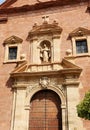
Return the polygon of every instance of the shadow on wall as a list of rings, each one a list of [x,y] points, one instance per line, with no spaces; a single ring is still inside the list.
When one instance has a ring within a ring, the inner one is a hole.
[[[12,88],[13,82],[13,80],[10,76],[6,83],[6,85],[8,88]]]

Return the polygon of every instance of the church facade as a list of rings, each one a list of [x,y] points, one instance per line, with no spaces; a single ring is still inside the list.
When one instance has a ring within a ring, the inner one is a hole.
[[[77,113],[77,109],[76,107],[79,103],[84,97],[85,93],[90,90],[89,81],[90,83],[90,4],[89,0],[77,0],[75,1],[69,0],[12,0],[7,0],[0,5],[0,50],[1,54],[0,59],[0,130],[90,130],[90,121],[79,118]]]

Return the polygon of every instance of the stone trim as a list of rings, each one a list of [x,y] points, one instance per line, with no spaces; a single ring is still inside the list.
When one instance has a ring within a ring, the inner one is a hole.
[[[89,37],[86,33],[86,37],[84,34],[84,36],[76,37],[72,37],[71,42],[72,40],[73,53],[73,55],[77,57],[78,56],[85,56],[90,55],[90,43],[89,45],[90,41],[90,35]],[[86,40],[87,41],[87,45],[88,51],[87,53],[81,53],[77,54],[76,51],[76,40]]]
[[[5,23],[8,21],[8,17],[6,16],[0,16],[0,24]]]
[[[20,56],[21,44],[23,40],[22,39],[17,37],[18,36],[12,36],[8,38],[4,41],[4,43],[3,44],[5,48],[5,56],[4,63],[7,63],[12,62],[10,63],[14,62],[18,62],[16,61],[20,60]],[[17,47],[17,58],[12,60],[8,59],[9,49],[11,47]]]
[[[37,39],[39,34],[39,36],[42,35],[46,35],[44,34],[48,35],[46,34],[50,35],[49,34],[53,36],[53,38],[58,38],[56,37],[60,38],[60,35],[62,31],[62,28],[59,26],[58,25],[57,21],[55,20],[54,19],[53,23],[49,24],[48,21],[44,21],[41,25],[38,25],[35,23],[32,29],[29,33],[28,37],[30,37],[30,39],[34,37],[35,35],[35,39],[37,36]]]
[[[14,126],[15,113],[16,105],[16,103],[17,91],[18,90],[14,89],[13,96],[13,101],[12,114],[11,125],[11,129],[9,130],[13,130]]]
[[[49,86],[45,89],[51,90],[55,92],[56,92],[56,93],[59,97],[61,100],[62,116],[62,124],[63,130],[66,130],[67,128],[67,126],[66,121],[67,123],[65,116],[66,118],[66,101],[64,93],[61,91],[59,87],[55,86]],[[29,110],[30,106],[30,101],[34,94],[39,91],[42,90],[46,90],[39,86],[36,87],[32,87],[32,88],[29,92],[28,96],[26,98],[25,106],[25,110],[28,110],[26,111],[27,115],[27,119],[26,119],[28,122],[29,118],[29,113],[28,115],[30,108]],[[28,129],[28,124],[27,127]]]
[[[14,115],[11,116],[13,116],[12,123],[12,129],[10,130],[28,130],[29,113],[30,109],[30,102],[34,94],[38,92],[38,91],[45,90],[51,90],[55,92],[59,97],[61,100],[62,118],[62,130],[68,130],[68,112],[67,95],[67,86],[69,91],[69,89],[77,90],[75,91],[78,92],[78,80],[81,70],[81,69],[76,66],[72,64],[67,61],[64,61],[64,65],[66,62],[66,64],[71,66],[74,67],[75,71],[74,73],[73,70],[69,70],[69,68],[65,70],[60,71],[57,75],[57,78],[56,76],[51,74],[51,72],[48,73],[52,76],[44,75],[43,73],[43,77],[45,76],[49,76],[46,78],[44,78],[44,81],[41,82],[42,77],[40,72],[37,74],[39,74],[38,78],[35,73],[32,77],[32,73],[30,78],[30,73],[28,73],[29,75],[28,74],[29,78],[25,77],[24,76],[22,72],[22,76],[16,77],[12,77],[15,79],[14,82],[13,91],[17,90],[16,97],[16,107],[15,114],[15,118],[14,120]],[[22,126],[19,124],[23,122],[24,124]],[[45,87],[41,86],[44,85],[41,83],[44,83]],[[43,82],[45,81],[46,79],[46,82]],[[13,111],[12,115],[14,113]],[[18,69],[20,69],[19,67]],[[61,75],[61,79],[60,77]],[[21,111],[22,109],[22,113]],[[14,125],[13,123],[14,121]],[[25,63],[24,64],[25,66]],[[15,101],[14,102],[15,104]]]
[[[90,35],[90,30],[87,29],[82,27],[79,27],[77,28],[69,34],[69,36],[70,38],[75,37],[82,37],[88,35]]]
[[[41,90],[46,90],[44,89],[51,90],[57,93],[61,100],[62,104],[62,106],[66,107],[64,106],[66,106],[65,95],[64,94],[59,87],[55,86],[51,86],[53,85],[46,87],[48,88],[42,88],[42,87],[38,85],[39,86],[36,86],[30,87],[30,91],[29,89],[29,87],[26,95],[26,99],[25,106],[29,106],[31,98],[32,98],[35,93]]]
[[[72,45],[72,52],[73,50],[72,55],[75,56],[83,56],[90,55],[90,43],[89,45],[90,41],[90,30],[87,29],[82,27],[78,27],[80,28],[77,28],[69,34],[69,38],[71,39]],[[88,52],[86,53],[76,53],[76,40],[86,40],[87,42]]]
[[[5,39],[3,44],[5,45],[8,44],[17,44],[15,43],[19,44],[23,42],[23,40],[22,39],[18,37],[13,35],[14,36],[8,37],[10,38]]]

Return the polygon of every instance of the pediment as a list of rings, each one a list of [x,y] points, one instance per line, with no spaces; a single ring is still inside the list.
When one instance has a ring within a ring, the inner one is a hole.
[[[37,64],[38,65],[34,64],[30,64],[26,61],[25,61],[21,63],[12,71],[11,76],[11,77],[22,76],[34,76],[41,75],[50,74],[48,75],[54,74],[58,74],[60,75],[65,73],[68,74],[73,73],[74,75],[74,73],[79,75],[81,73],[82,69],[80,67],[73,63],[69,61],[64,58],[61,63],[47,64],[42,65],[40,64],[41,65]],[[56,69],[55,67],[56,65]],[[51,70],[50,68],[51,66]]]
[[[8,38],[4,41],[4,45],[7,44],[13,44],[18,43],[16,44],[21,43],[22,43],[23,40],[22,39],[18,37],[13,35],[14,36],[12,36]]]
[[[90,30],[89,30],[85,28],[80,27],[78,28],[77,28],[69,34],[69,37],[76,37],[81,36],[90,35]]]
[[[75,69],[81,69],[81,68],[71,61],[70,61],[65,58],[64,58],[61,63],[62,67],[63,65],[63,69],[73,68],[72,69],[74,68]]]
[[[29,36],[27,37],[34,37],[32,36],[37,35],[50,34],[60,34],[62,32],[62,28],[60,27],[56,21],[55,22],[54,20],[52,24],[50,24],[46,21],[45,21],[40,25],[38,25],[35,23],[32,29],[29,33]]]

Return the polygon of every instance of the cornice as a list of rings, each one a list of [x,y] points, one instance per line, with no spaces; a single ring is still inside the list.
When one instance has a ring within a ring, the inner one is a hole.
[[[22,72],[12,73],[10,74],[12,78],[19,77],[23,77],[23,76],[27,77],[38,76],[53,75],[55,76],[56,75],[62,76],[62,75],[66,76],[64,75],[68,76],[66,75],[80,75],[80,74],[82,71],[82,69],[72,68],[68,69],[64,69],[57,71],[50,71],[36,72]]]
[[[28,38],[30,37],[31,38],[35,36],[47,34],[47,35],[52,34],[54,35],[57,34],[56,36],[60,34],[61,34],[62,30],[62,29],[59,25],[58,27],[58,23],[54,20],[52,24],[50,24],[46,21],[44,21],[41,25],[37,25],[36,22],[32,29],[29,33]]]
[[[32,11],[43,9],[50,8],[51,7],[55,7],[67,5],[71,5],[78,4],[82,2],[88,2],[88,0],[74,0],[76,1],[69,0],[65,1],[59,0],[54,1],[44,2],[37,3],[33,5],[26,5],[18,7],[14,7],[4,8],[7,7],[13,3],[11,2],[15,2],[16,0],[11,1],[13,0],[9,0],[9,2],[8,0],[6,4],[6,2],[3,4],[2,5],[0,8],[0,14],[7,14],[18,13]]]
[[[61,75],[65,76],[70,75],[75,75],[79,76],[82,70],[80,67],[69,61],[65,59],[64,59],[61,61],[63,62],[58,64],[62,67],[58,67],[60,68],[56,70],[54,69],[50,70],[34,71],[30,70],[30,66],[33,67],[32,65],[28,64],[28,62],[26,61],[21,64],[14,69],[10,75],[12,76],[10,77],[16,78],[14,77],[19,77],[26,76],[24,77],[33,76],[39,76],[44,75],[42,76],[47,75],[56,75],[63,76]],[[34,67],[35,69],[35,66],[37,67],[37,65],[36,65],[34,65]],[[51,64],[50,64],[51,66],[53,65]],[[40,65],[38,65],[39,66],[40,67]],[[42,66],[41,64],[41,66],[41,68]]]

